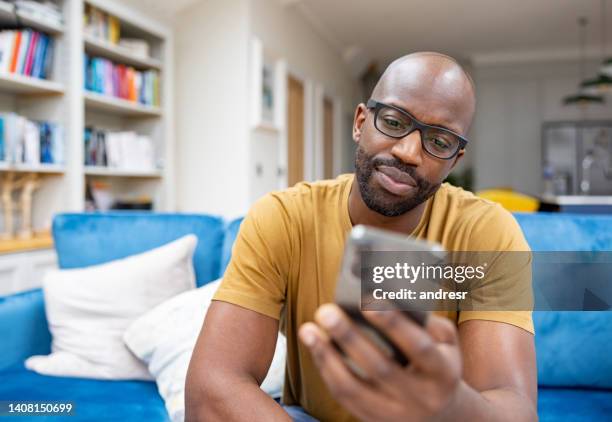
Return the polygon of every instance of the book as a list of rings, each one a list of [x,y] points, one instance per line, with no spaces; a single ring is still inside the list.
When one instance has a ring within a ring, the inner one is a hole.
[[[22,35],[21,44],[18,52],[18,56],[16,69],[16,73],[23,74],[23,69],[24,71],[27,56],[27,52],[30,47],[30,43],[32,31],[30,30],[23,30]]]
[[[18,58],[21,44],[21,40],[23,35],[22,31],[17,31],[16,35],[15,36],[15,40],[12,53],[12,58],[10,68],[10,72],[15,73],[17,70]]]
[[[15,35],[15,31],[10,30],[0,32],[0,72],[5,73],[9,72],[12,59],[12,53]]]
[[[60,125],[52,122],[30,120],[13,112],[0,113],[0,118],[1,160],[6,162],[20,164],[38,164],[42,163],[53,164],[63,164],[64,160],[63,153],[63,132]]]
[[[52,71],[53,61],[53,57],[55,42],[52,37],[47,37],[46,47],[45,49],[43,66],[42,71],[41,78],[45,79],[49,79]]]
[[[121,38],[119,41],[119,45],[124,48],[130,51],[132,55],[143,58],[148,58],[150,55],[150,47],[147,41],[143,39],[129,38]]]
[[[100,166],[129,171],[153,171],[156,169],[155,160],[155,149],[151,138],[132,131],[111,131],[89,126],[84,130],[84,149],[85,153],[84,162],[85,166]]]
[[[84,32],[99,39],[115,44],[119,42],[121,32],[120,23],[118,18],[103,11],[89,4],[86,4],[83,19]]]
[[[35,77],[40,78],[42,74],[42,66],[44,58],[44,51],[45,51],[48,38],[45,34],[40,34],[38,40],[32,64],[32,68],[30,74],[31,76]]]
[[[85,82],[85,89],[90,91],[112,96],[147,105],[156,106],[160,106],[159,85],[159,72],[155,70],[140,71],[130,66],[120,64],[116,64],[107,59],[99,57],[90,57],[86,55],[85,60],[84,78]]]
[[[29,76],[31,75],[31,73],[35,51],[37,48],[40,33],[36,32],[32,32],[26,55],[24,66],[22,73]]]
[[[21,30],[0,30],[0,72],[9,73],[16,73],[38,78],[46,79],[50,75],[53,56],[53,38],[41,32],[27,29]]]

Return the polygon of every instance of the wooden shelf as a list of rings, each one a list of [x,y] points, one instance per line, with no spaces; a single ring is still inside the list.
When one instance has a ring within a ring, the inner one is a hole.
[[[118,115],[129,116],[158,117],[162,114],[161,108],[153,106],[148,106],[124,99],[112,97],[89,91],[83,93],[86,107],[90,109],[103,111]]]
[[[54,21],[44,19],[28,11],[22,9],[18,9],[17,16],[22,24],[50,34],[60,34],[64,32],[64,26]],[[7,25],[16,25],[14,5],[6,1],[0,1],[0,23]]]
[[[53,248],[53,241],[52,236],[48,233],[37,235],[30,239],[19,239],[17,238],[5,240],[0,240],[0,254],[15,253],[29,250],[48,249]]]
[[[56,174],[61,174],[65,173],[65,167],[60,165],[46,164],[33,165],[29,164],[15,164],[4,162],[0,162],[0,172],[6,172],[13,171],[11,172],[33,173]]]
[[[0,73],[0,91],[9,92],[20,94],[39,95],[61,95],[64,93],[64,89],[63,85],[57,82],[11,73]]]
[[[129,49],[98,38],[89,34],[84,34],[85,50],[89,54],[103,57],[119,63],[133,66],[139,69],[162,69],[162,63],[160,60],[149,57],[143,57],[135,56]]]
[[[97,166],[85,166],[85,174],[89,176],[121,177],[146,178],[162,178],[162,172],[159,170],[144,171],[134,170],[125,170],[121,169]]]

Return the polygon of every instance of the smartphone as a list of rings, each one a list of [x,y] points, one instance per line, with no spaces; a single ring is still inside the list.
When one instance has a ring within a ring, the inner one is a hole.
[[[441,245],[413,238],[393,232],[362,225],[357,225],[351,231],[346,242],[341,268],[336,288],[335,301],[360,328],[383,352],[403,366],[409,365],[408,359],[385,334],[369,323],[361,312],[362,285],[361,281],[362,269],[361,257],[363,252],[407,252],[418,254],[417,260],[425,259],[429,262],[442,262],[447,255]],[[429,312],[420,310],[404,310],[399,311],[423,327],[426,323]],[[349,365],[358,375],[362,372],[354,363],[347,359]],[[389,301],[389,308],[394,308],[393,303]]]

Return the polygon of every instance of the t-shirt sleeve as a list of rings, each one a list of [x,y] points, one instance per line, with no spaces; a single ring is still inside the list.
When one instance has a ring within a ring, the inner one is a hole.
[[[279,320],[282,307],[285,300],[291,253],[292,248],[289,216],[287,210],[279,199],[273,194],[268,194],[255,203],[242,223],[232,250],[232,257],[219,288],[212,299],[235,304]]]
[[[496,204],[491,206],[473,226],[470,235],[471,251],[482,251],[492,258],[492,262],[484,280],[487,300],[492,301],[484,306],[485,310],[460,311],[458,324],[470,320],[486,320],[507,323],[523,329],[534,334],[531,307],[533,303],[531,271],[531,252],[520,227],[512,215],[500,206]]]

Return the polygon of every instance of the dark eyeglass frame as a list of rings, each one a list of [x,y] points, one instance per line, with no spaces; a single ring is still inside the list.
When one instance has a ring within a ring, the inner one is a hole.
[[[462,136],[452,131],[442,127],[430,125],[421,122],[405,110],[391,105],[379,102],[373,99],[369,99],[367,102],[366,107],[374,110],[374,125],[377,130],[384,135],[395,139],[399,139],[403,138],[416,130],[420,131],[421,137],[421,143],[424,150],[429,154],[439,159],[446,160],[454,158],[460,150],[465,149],[469,141]],[[456,150],[450,157],[441,157],[429,151],[425,145],[425,138],[422,133],[426,129],[435,129],[435,130],[447,133],[457,138],[459,142]],[[384,108],[391,108],[407,118],[411,124],[411,129],[406,133],[400,136],[390,135],[379,128],[377,121],[379,111]]]

